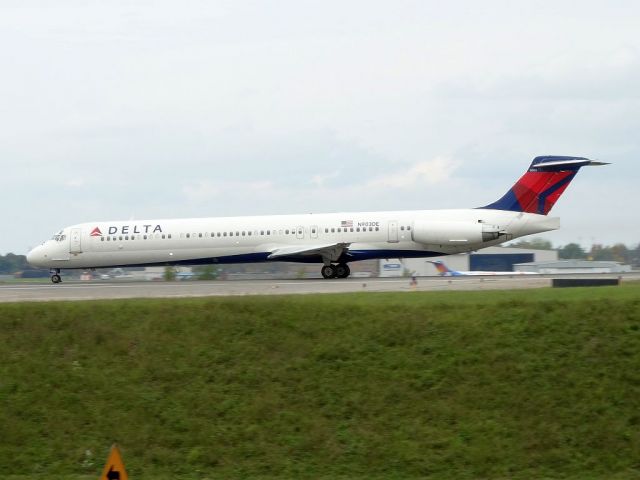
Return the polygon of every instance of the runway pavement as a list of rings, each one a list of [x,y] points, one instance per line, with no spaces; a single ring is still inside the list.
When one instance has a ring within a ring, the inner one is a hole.
[[[410,278],[367,278],[336,280],[309,279],[301,280],[253,280],[207,281],[151,282],[137,281],[71,281],[60,284],[20,284],[12,283],[0,285],[0,302],[41,301],[82,300],[136,298],[175,298],[219,296],[293,294],[336,293],[373,291],[378,292],[392,292],[513,289],[549,287],[552,281],[548,278],[534,277],[458,277],[454,278],[432,277],[422,277],[417,279],[417,285],[411,285]]]

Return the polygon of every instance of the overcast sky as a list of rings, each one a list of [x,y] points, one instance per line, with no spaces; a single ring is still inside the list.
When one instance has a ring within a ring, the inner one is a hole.
[[[0,5],[0,161],[2,176],[0,253],[23,253],[69,224],[105,220],[346,211],[477,207],[498,199],[526,169],[533,157],[541,154],[578,155],[614,163],[610,166],[583,170],[551,213],[562,218],[562,230],[543,236],[558,245],[574,241],[582,243],[640,243],[640,40],[640,2],[634,1],[345,1],[138,1],[1,0]]]

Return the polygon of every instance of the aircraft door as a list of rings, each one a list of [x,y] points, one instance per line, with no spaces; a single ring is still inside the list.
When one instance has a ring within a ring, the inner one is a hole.
[[[388,242],[391,243],[395,243],[399,242],[398,235],[398,222],[396,221],[389,221],[388,224]]]
[[[300,226],[298,226],[296,232],[296,237],[299,239],[303,239],[304,237],[304,227]]]
[[[81,242],[82,234],[82,230],[78,228],[74,228],[70,230],[70,237],[69,235],[70,243],[70,248],[69,252],[72,254],[82,253],[82,247]]]
[[[315,225],[310,227],[310,236],[315,239],[318,238],[318,227]]]

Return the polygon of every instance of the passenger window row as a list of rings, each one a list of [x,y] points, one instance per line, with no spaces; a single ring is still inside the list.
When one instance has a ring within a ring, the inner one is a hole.
[[[336,228],[325,228],[325,233],[336,233],[345,232],[343,233],[352,232],[365,232],[367,231],[367,227],[340,227]],[[377,227],[368,227],[368,231],[370,232],[374,231],[378,231],[381,229],[380,228],[376,226]]]
[[[179,238],[203,238],[208,236],[212,238],[217,238],[247,236],[253,236],[290,235],[296,235],[296,229],[270,229],[268,230],[242,231],[199,233],[181,233]],[[126,235],[101,237],[101,242],[118,241],[164,239],[171,239],[173,234],[158,234],[132,235]],[[344,227],[324,228],[325,233],[358,232],[365,232],[368,230],[370,232],[381,230],[379,226],[371,227]],[[411,230],[411,226],[401,226],[399,230]],[[58,242],[61,236],[63,240],[67,237],[61,235],[55,238]],[[316,229],[312,228],[312,233],[316,234]]]
[[[101,237],[101,242],[108,241],[106,242],[113,241],[118,241],[141,240],[164,239],[171,239],[173,235],[169,234],[161,234],[157,234],[141,235],[126,235]]]

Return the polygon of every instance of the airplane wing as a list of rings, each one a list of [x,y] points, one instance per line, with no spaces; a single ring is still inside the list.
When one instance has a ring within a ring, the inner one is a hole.
[[[267,258],[269,259],[276,259],[284,257],[301,256],[320,256],[329,258],[333,262],[337,262],[344,252],[348,250],[350,243],[333,243],[329,244],[309,245],[276,247]]]

